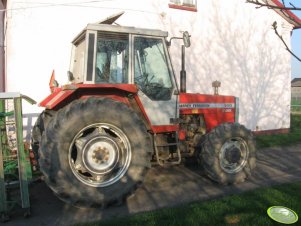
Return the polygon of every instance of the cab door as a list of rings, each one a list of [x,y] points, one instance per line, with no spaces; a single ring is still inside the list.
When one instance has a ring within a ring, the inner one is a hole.
[[[170,125],[171,118],[176,118],[178,114],[177,107],[177,101],[178,95],[176,95],[176,86],[170,61],[168,56],[164,38],[156,38],[149,36],[135,36],[132,37],[133,60],[132,61],[133,81],[139,88],[138,95],[149,118],[153,126],[166,125]]]

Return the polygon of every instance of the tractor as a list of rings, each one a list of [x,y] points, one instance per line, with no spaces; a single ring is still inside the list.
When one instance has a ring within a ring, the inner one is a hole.
[[[69,83],[59,87],[53,76],[50,83],[51,93],[39,105],[46,108],[39,116],[32,130],[32,148],[38,159],[40,170],[43,174],[46,183],[61,200],[73,205],[83,207],[106,207],[110,205],[123,202],[127,196],[133,193],[143,181],[148,169],[152,166],[163,167],[180,164],[183,159],[191,158],[196,160],[208,177],[221,184],[230,184],[242,182],[250,175],[256,163],[255,141],[250,130],[238,123],[239,101],[237,97],[232,96],[186,93],[185,48],[190,46],[190,36],[188,32],[184,32],[182,37],[168,38],[168,32],[159,30],[112,25],[119,15],[97,23],[88,25],[73,41],[70,68],[68,72]],[[169,51],[172,39],[183,39],[181,59],[182,63],[179,86],[172,66]]]

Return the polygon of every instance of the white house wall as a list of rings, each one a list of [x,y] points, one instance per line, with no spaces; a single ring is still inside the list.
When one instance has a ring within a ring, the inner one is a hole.
[[[217,80],[221,81],[220,94],[238,96],[240,100],[240,122],[253,130],[268,130],[284,128],[289,128],[290,122],[290,62],[291,58],[281,42],[275,35],[271,25],[276,20],[289,44],[291,26],[272,10],[264,9],[256,9],[254,5],[247,4],[245,0],[198,0],[198,12],[193,12],[168,8],[167,0],[115,0],[98,2],[86,0],[53,0],[49,3],[37,3],[39,0],[22,2],[12,0],[8,1],[6,43],[6,54],[7,91],[18,91],[40,101],[49,93],[48,83],[53,69],[60,84],[67,83],[67,71],[69,66],[72,40],[88,23],[96,22],[120,11],[126,12],[117,22],[121,25],[167,30],[171,36],[181,36],[180,31],[190,31],[192,42],[191,48],[186,49],[187,85],[188,92],[213,93],[211,85],[212,81]],[[175,70],[179,77],[180,65],[180,49],[181,41],[174,40],[172,44],[171,53]],[[41,108],[24,105],[24,111],[29,115],[43,110]]]

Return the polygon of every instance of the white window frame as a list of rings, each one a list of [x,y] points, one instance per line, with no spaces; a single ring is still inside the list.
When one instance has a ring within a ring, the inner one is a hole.
[[[170,0],[170,4],[176,5],[189,7],[196,8],[197,8],[197,0]]]

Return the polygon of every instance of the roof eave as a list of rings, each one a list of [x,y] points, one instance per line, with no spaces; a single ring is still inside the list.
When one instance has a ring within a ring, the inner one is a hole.
[[[278,9],[274,9],[276,12],[288,22],[293,25],[293,29],[297,29],[301,28],[301,19],[290,10],[285,10],[288,16],[284,16],[286,15],[282,12],[284,10]],[[267,0],[268,3],[275,6],[282,7],[286,7],[278,0]]]

